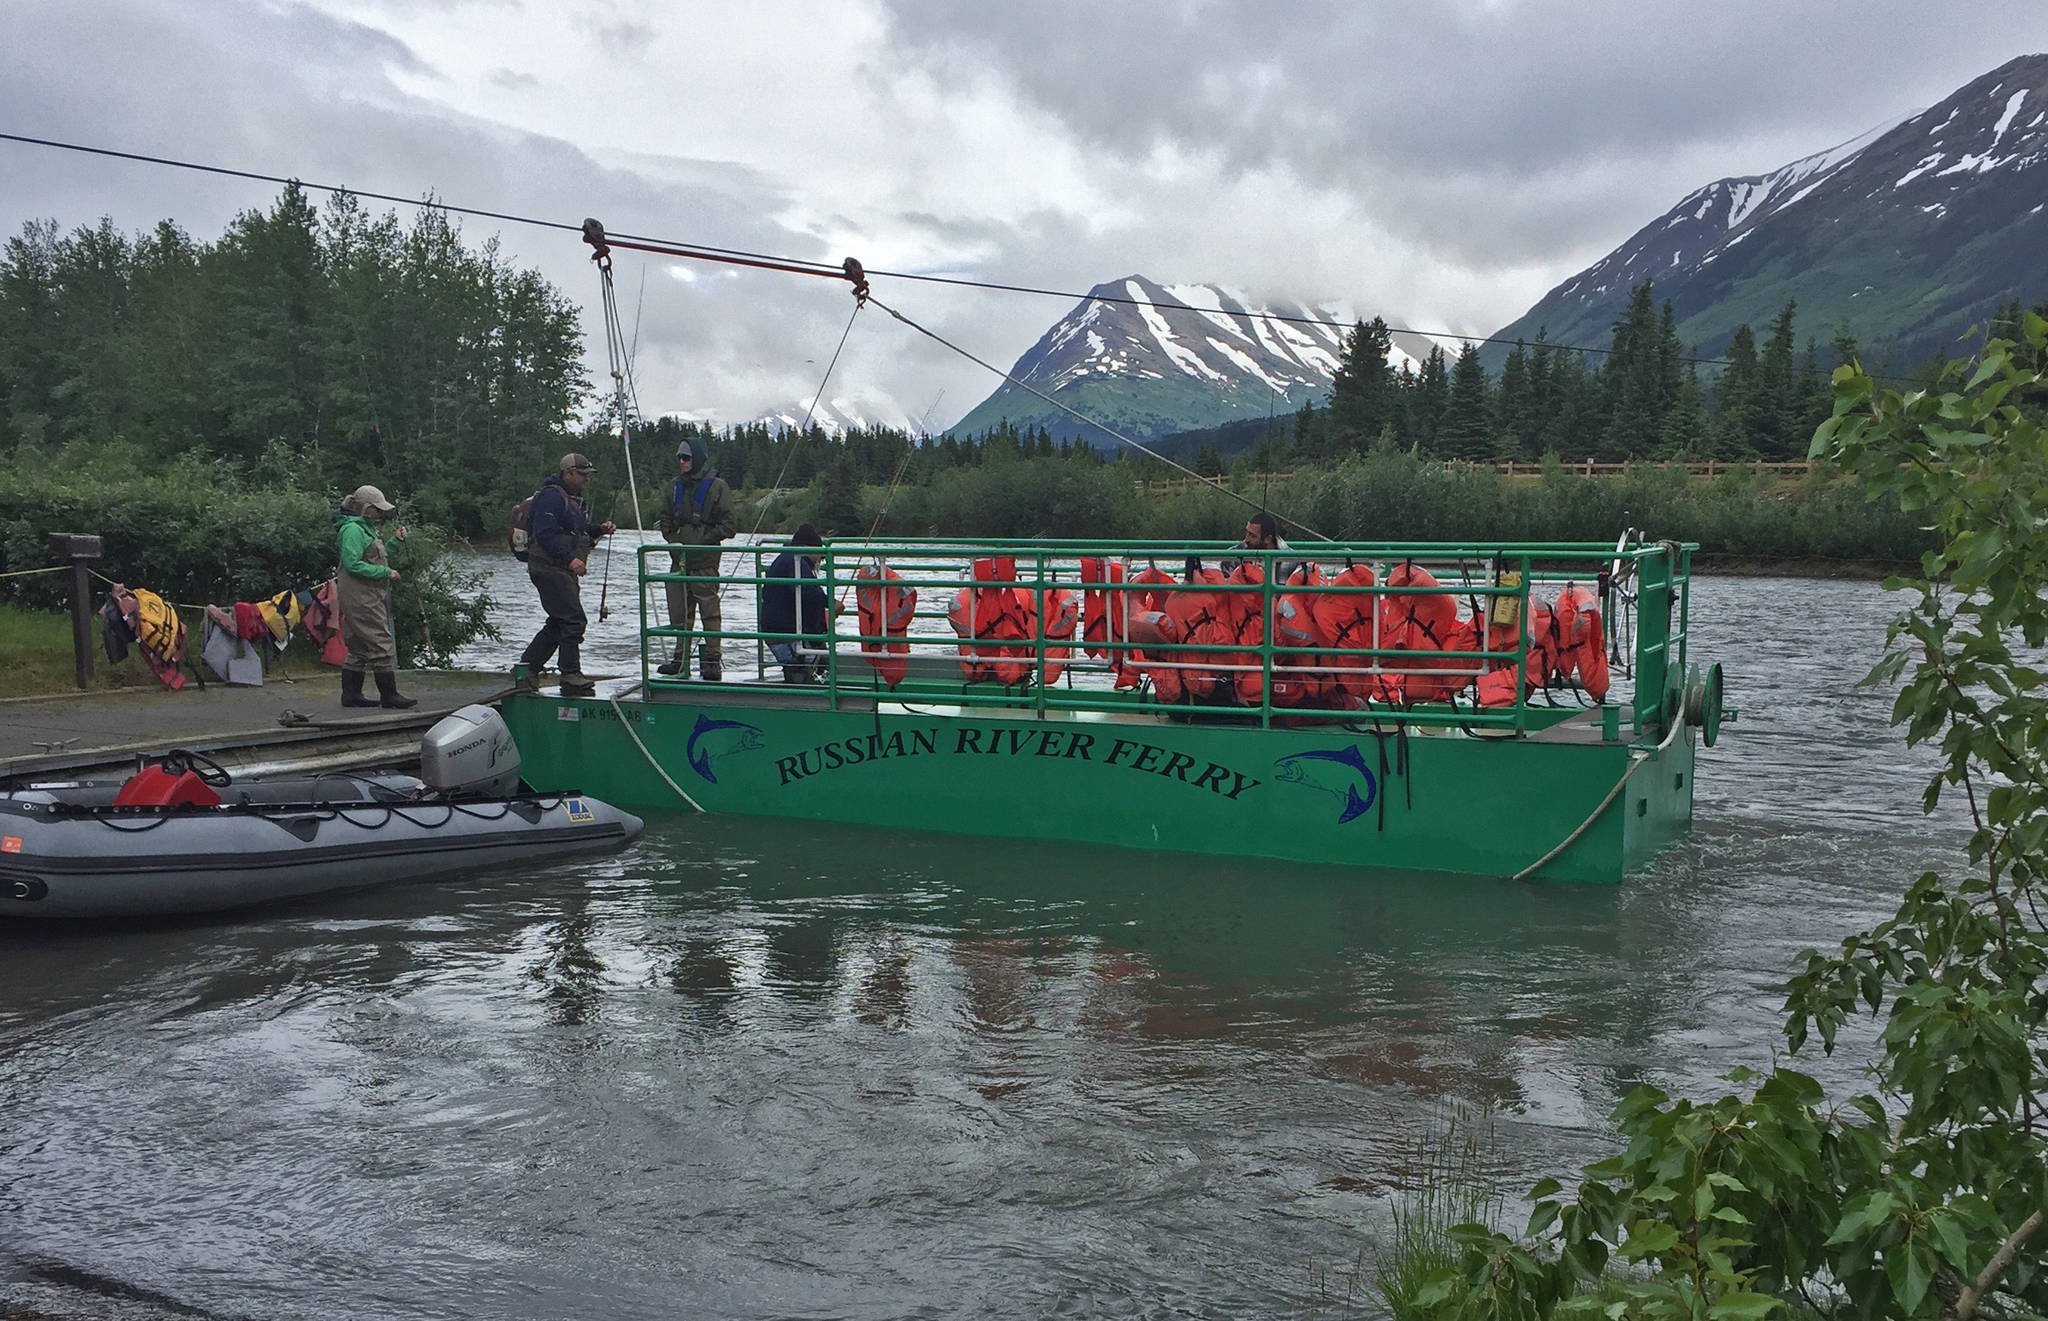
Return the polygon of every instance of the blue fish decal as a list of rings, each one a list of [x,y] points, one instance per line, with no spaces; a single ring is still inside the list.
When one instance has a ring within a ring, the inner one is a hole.
[[[718,760],[734,753],[754,750],[763,746],[762,733],[758,727],[744,722],[712,718],[700,713],[686,745],[686,757],[692,770],[708,783],[717,783],[715,764]]]
[[[1313,750],[1280,758],[1275,762],[1278,781],[1304,786],[1337,797],[1342,805],[1337,824],[1349,824],[1370,810],[1376,800],[1379,788],[1376,776],[1368,767],[1362,750],[1354,744],[1340,749]]]

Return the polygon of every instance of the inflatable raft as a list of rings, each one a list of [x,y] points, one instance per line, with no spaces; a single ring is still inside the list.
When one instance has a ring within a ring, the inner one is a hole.
[[[619,847],[641,833],[641,819],[577,792],[522,792],[518,749],[495,710],[473,705],[442,720],[422,739],[422,776],[342,774],[241,783],[197,753],[173,751],[124,782],[75,782],[34,785],[0,793],[0,918],[75,918],[149,916],[210,912],[348,889],[439,878],[454,872]]]

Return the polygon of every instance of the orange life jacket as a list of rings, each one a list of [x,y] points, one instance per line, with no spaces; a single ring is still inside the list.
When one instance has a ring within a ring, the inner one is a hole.
[[[907,633],[916,608],[916,593],[895,571],[884,566],[867,566],[856,572],[856,595],[862,639],[860,646],[864,658],[875,669],[888,687],[896,687],[906,675],[909,648]]]
[[[1409,673],[1401,677],[1400,700],[1410,703],[1443,700],[1467,684],[1480,665],[1468,658],[1434,657],[1432,653],[1476,652],[1477,628],[1469,621],[1459,622],[1455,599],[1448,591],[1387,596],[1381,623],[1381,646],[1416,653],[1413,657],[1394,658],[1391,663],[1406,670],[1447,670],[1447,674]],[[1433,588],[1440,585],[1435,576],[1407,561],[1388,570],[1385,586]]]
[[[1014,585],[1016,577],[1014,556],[976,558],[971,569],[978,586],[963,586],[956,592],[947,615],[961,641],[958,648],[962,672],[968,682],[995,682],[1012,687],[1027,680],[1036,649],[1026,644],[1036,635],[1036,608],[1030,593]]]
[[[1128,651],[1117,645],[1126,641],[1127,614],[1134,606],[1134,593],[1120,587],[1127,575],[1124,563],[1098,557],[1082,557],[1080,567],[1084,590],[1081,634],[1085,653],[1091,657],[1106,658],[1117,688],[1135,687],[1139,678],[1130,667]]]
[[[1325,586],[1325,577],[1319,565],[1309,561],[1291,571],[1286,583],[1290,590],[1274,598],[1273,645],[1278,648],[1322,648],[1328,646],[1317,618],[1318,588]],[[1275,706],[1310,707],[1330,705],[1340,691],[1334,670],[1335,658],[1306,654],[1275,653],[1272,700]]]
[[[1583,585],[1569,584],[1560,593],[1555,611],[1555,643],[1552,660],[1555,671],[1567,680],[1574,678],[1594,702],[1604,701],[1610,684],[1603,619],[1594,593]]]
[[[1079,619],[1080,605],[1074,593],[1067,588],[1048,586],[1044,592],[1043,637],[1046,641],[1043,683],[1057,683],[1073,653],[1071,645]]]
[[[1179,637],[1176,625],[1173,637],[1167,637],[1162,630],[1168,591],[1177,583],[1172,575],[1149,563],[1146,568],[1126,577],[1133,586],[1121,594],[1126,604],[1119,620],[1131,643],[1149,639],[1139,636],[1131,621],[1142,615],[1146,620],[1145,633],[1161,642],[1177,642]],[[1145,652],[1133,647],[1120,652],[1124,668],[1118,673],[1115,686],[1119,689],[1136,688],[1144,676]],[[1159,685],[1154,675],[1155,691]]]
[[[1103,585],[1121,585],[1125,579],[1125,567],[1119,562],[1099,557],[1083,557],[1080,561],[1081,579],[1084,585],[1083,619],[1081,639],[1086,656],[1099,658],[1112,655],[1107,644],[1122,640],[1123,618],[1127,597],[1125,592],[1106,590]]]
[[[1264,592],[1236,591],[1221,594],[1224,617],[1237,648],[1224,654],[1230,663],[1240,668],[1228,673],[1239,702],[1254,706],[1262,700],[1265,688],[1265,676],[1258,648],[1264,643],[1266,632]],[[1239,563],[1226,580],[1233,586],[1262,589],[1266,580],[1261,562],[1248,559]]]
[[[1520,689],[1530,693],[1546,683],[1553,667],[1553,640],[1556,634],[1555,616],[1549,606],[1531,596],[1529,603],[1528,651]],[[1479,678],[1475,686],[1476,697],[1481,707],[1513,706],[1518,694],[1513,661],[1488,663],[1494,667]],[[1521,642],[1521,632],[1515,624],[1490,624],[1486,651],[1513,652]]]
[[[1351,593],[1319,593],[1308,598],[1311,618],[1319,647],[1342,651],[1374,648],[1374,621],[1382,599],[1375,594]],[[1394,702],[1401,700],[1402,675],[1376,676],[1346,672],[1367,670],[1379,663],[1374,657],[1337,655],[1324,658],[1324,665],[1332,671],[1327,680],[1333,693]],[[1369,564],[1351,564],[1327,580],[1329,586],[1352,589],[1374,587],[1376,578]],[[1381,646],[1398,645],[1382,639]]]
[[[1238,618],[1226,598],[1233,594],[1200,590],[1227,582],[1229,577],[1220,570],[1193,565],[1184,584],[1161,591],[1165,598],[1163,612],[1184,645],[1208,647],[1212,650],[1168,652],[1150,663],[1155,689],[1163,701],[1205,705],[1221,703],[1234,692],[1231,672],[1207,668],[1216,663],[1233,663],[1236,657],[1225,649],[1237,640]]]

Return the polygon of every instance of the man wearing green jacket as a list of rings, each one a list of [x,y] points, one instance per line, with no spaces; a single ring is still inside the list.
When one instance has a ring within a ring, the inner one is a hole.
[[[713,576],[720,572],[719,544],[733,536],[737,529],[735,502],[728,484],[709,468],[704,442],[700,437],[686,438],[677,450],[678,477],[672,484],[660,523],[665,541],[673,545],[708,547],[671,555],[671,572]],[[665,583],[670,626],[693,631],[700,627],[706,634],[700,648],[700,675],[705,682],[722,680],[722,615],[719,584],[713,582]],[[664,676],[688,673],[688,638],[677,638],[674,656],[657,668]]]
[[[347,497],[336,516],[338,551],[336,595],[346,653],[342,671],[342,706],[410,709],[418,700],[398,693],[395,680],[396,653],[388,592],[401,575],[391,564],[378,526],[396,508],[377,487],[364,484]],[[365,672],[374,674],[380,697],[374,700],[363,697]],[[405,540],[405,528],[395,528],[396,540]]]

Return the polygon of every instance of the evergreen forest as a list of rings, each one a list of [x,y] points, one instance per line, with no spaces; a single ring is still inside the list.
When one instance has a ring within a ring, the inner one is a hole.
[[[216,239],[198,240],[169,221],[131,236],[108,219],[64,233],[54,221],[32,222],[0,248],[0,453],[24,478],[0,494],[0,571],[42,564],[50,531],[100,530],[115,560],[202,600],[318,578],[331,555],[329,519],[340,494],[367,480],[399,499],[406,520],[491,545],[502,539],[507,513],[571,446],[600,458],[592,512],[630,526],[636,517],[619,454],[619,424],[586,378],[577,305],[428,204],[406,221],[339,193],[317,206],[294,184],[265,209],[240,213]],[[1384,320],[1353,326],[1328,401],[1271,419],[1154,441],[1154,447],[1235,490],[1147,490],[1180,474],[1143,453],[1106,450],[1006,424],[973,436],[735,426],[714,429],[671,417],[631,420],[643,524],[654,526],[678,444],[704,438],[718,470],[743,496],[742,530],[776,533],[808,518],[833,534],[1235,536],[1250,500],[1336,536],[1608,539],[1627,523],[1702,540],[1710,554],[1886,560],[1918,555],[1911,531],[1882,506],[1827,499],[1824,480],[1789,484],[1736,475],[1711,493],[1658,477],[1565,498],[1561,467],[1583,461],[1797,460],[1829,408],[1827,371],[1858,353],[1848,337],[1803,338],[1791,303],[1758,335],[1742,327],[1722,362],[1695,362],[1676,338],[1674,309],[1642,284],[1599,352],[1537,340],[1512,346],[1495,376],[1472,345],[1396,369]],[[1550,461],[1552,479],[1534,483],[1493,473],[1497,460]],[[459,583],[449,580],[439,637],[464,633]],[[8,594],[33,599],[33,580]]]

